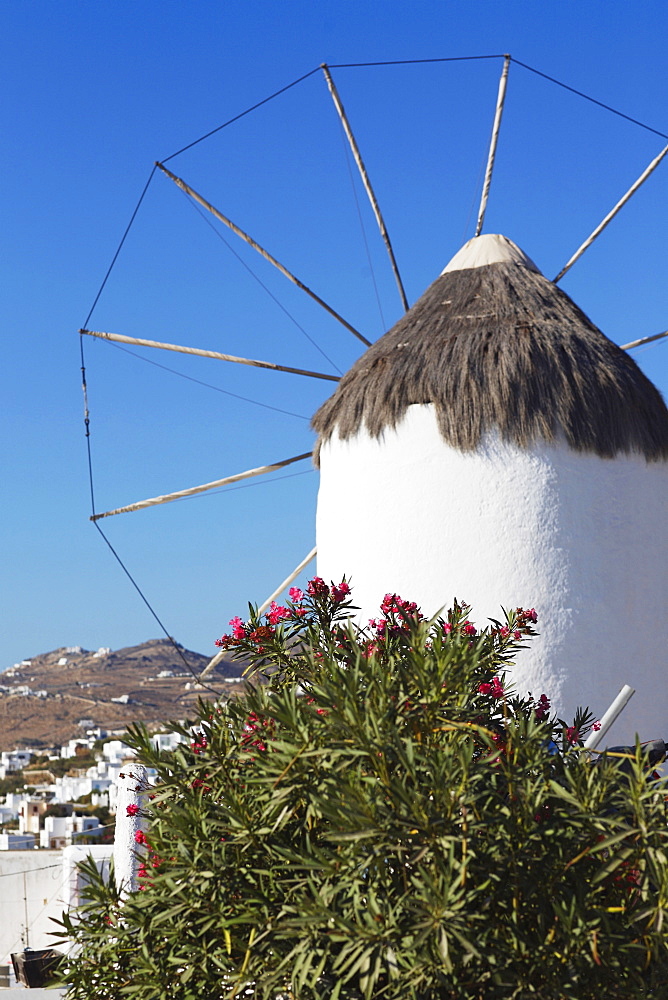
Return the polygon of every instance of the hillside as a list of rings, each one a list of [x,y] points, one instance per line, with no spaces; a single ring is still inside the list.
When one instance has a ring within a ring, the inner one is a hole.
[[[63,744],[71,738],[84,735],[86,729],[98,727],[109,730],[121,729],[135,720],[157,725],[188,716],[198,697],[234,696],[243,689],[243,681],[236,680],[242,675],[243,665],[226,659],[220,662],[205,682],[213,691],[200,688],[178,653],[167,639],[157,639],[114,651],[108,650],[89,651],[78,647],[65,647],[27,659],[0,674],[0,750],[6,750],[28,746],[53,746]],[[198,676],[210,658],[179,646],[192,672]]]

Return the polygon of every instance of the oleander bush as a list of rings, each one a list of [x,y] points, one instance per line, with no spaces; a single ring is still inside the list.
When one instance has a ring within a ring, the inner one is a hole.
[[[354,624],[349,585],[328,586],[316,577],[305,594],[294,588],[285,608],[274,604],[267,615],[233,619],[219,643],[253,662],[247,693],[226,703],[201,703],[196,721],[176,727],[189,741],[170,753],[157,753],[145,731],[135,727],[129,741],[159,779],[147,807],[148,832],[139,835],[141,889],[124,900],[88,866],[88,898],[78,913],[63,916],[63,932],[75,942],[65,974],[71,1000],[137,997],[143,1000],[210,1000],[235,997],[307,1000],[584,1000],[668,996],[668,887],[666,803],[660,782],[649,777],[641,746],[625,760],[607,755],[594,761],[581,744],[593,720],[584,710],[568,723],[553,717],[546,694],[519,698],[509,684],[512,662],[535,633],[536,612],[515,609],[480,631],[469,621],[470,608],[457,602],[445,616],[426,621],[414,604],[387,594],[378,619],[361,628]]]

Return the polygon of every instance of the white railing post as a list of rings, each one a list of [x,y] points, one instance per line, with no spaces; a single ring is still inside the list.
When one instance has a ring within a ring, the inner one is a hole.
[[[607,733],[610,728],[635,692],[636,690],[625,684],[601,719],[599,729],[590,733],[584,744],[585,748],[591,750],[595,749]]]
[[[117,781],[118,790],[114,850],[114,865],[116,886],[123,895],[136,891],[139,886],[137,871],[141,863],[140,857],[147,852],[139,842],[141,838],[137,834],[144,833],[147,825],[144,807],[148,786],[147,769],[138,763],[127,763]]]

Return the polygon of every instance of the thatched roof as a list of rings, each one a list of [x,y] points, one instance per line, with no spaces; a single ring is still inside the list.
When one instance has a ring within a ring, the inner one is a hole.
[[[388,427],[395,427],[411,404],[433,403],[442,436],[448,444],[465,452],[476,448],[484,432],[497,427],[503,438],[525,449],[537,440],[552,441],[562,436],[572,449],[611,458],[621,452],[637,452],[651,460],[668,459],[668,411],[661,395],[628,354],[608,339],[561,289],[545,278],[514,244],[504,241],[512,250],[495,261],[461,269],[461,252],[390,331],[372,345],[343,377],[334,394],[319,409],[311,422],[319,435],[316,451],[335,431],[345,440],[364,426],[376,438]]]

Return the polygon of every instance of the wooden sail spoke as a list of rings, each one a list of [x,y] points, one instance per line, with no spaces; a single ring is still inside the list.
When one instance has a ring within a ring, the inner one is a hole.
[[[268,261],[293,283],[308,295],[337,320],[366,346],[370,346],[371,342],[366,338],[338,313],[275,258],[249,235],[199,194],[184,181],[170,171],[161,163],[157,162],[156,166],[172,180],[182,190],[190,197],[197,202]]]
[[[500,128],[506,93],[508,75],[511,57],[506,55],[504,61],[499,86],[487,164],[475,234],[476,238],[481,234],[484,222],[498,142]]]
[[[626,350],[633,349],[658,340],[668,336],[668,330],[660,333],[635,340],[624,345],[621,345],[621,349]]]
[[[387,229],[358,146],[337,89],[327,64],[321,65],[328,87],[355,160],[364,187],[371,205],[382,237],[386,247],[404,309],[408,312],[409,306]]]
[[[624,195],[585,241],[580,246],[559,273],[553,280],[555,284],[561,279],[601,233],[658,166],[668,153],[668,146],[667,144]]]
[[[95,521],[110,516],[142,509],[182,499],[253,477],[278,470],[296,462],[311,458],[312,452],[309,452],[265,466],[255,468],[201,485],[164,495],[151,498],[105,512],[93,515],[88,519]]]
[[[138,338],[113,333],[81,329],[78,333],[110,341],[146,347],[157,348],[187,354],[257,367],[338,382],[341,377],[333,375],[310,371],[253,359],[242,358],[218,352]]]

